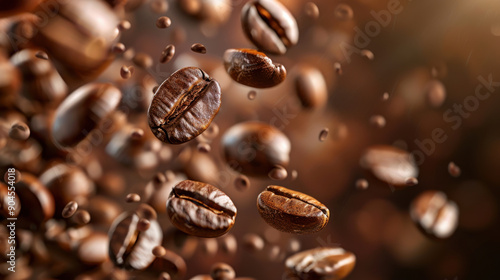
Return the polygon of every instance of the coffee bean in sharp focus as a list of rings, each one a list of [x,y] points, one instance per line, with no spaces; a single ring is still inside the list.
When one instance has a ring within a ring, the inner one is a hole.
[[[173,189],[167,201],[167,213],[173,225],[184,232],[193,235],[200,237],[217,237],[222,235],[229,231],[234,224],[237,212],[235,205],[227,195],[215,187],[205,183],[189,180],[185,180],[176,185]]]
[[[102,121],[111,113],[116,109],[120,102],[122,95],[119,89],[110,84],[102,83],[90,83],[77,89],[67,98],[60,104],[56,111],[52,128],[52,136],[54,141],[59,145],[63,147],[71,147],[75,146],[83,140],[93,129],[97,128]]]
[[[287,72],[284,66],[278,63],[275,63],[263,53],[252,49],[227,49],[223,56],[224,65],[227,72],[234,81],[244,85],[256,88],[267,88],[276,86],[285,80]]]
[[[459,210],[455,202],[449,200],[444,192],[430,190],[423,193],[414,199],[410,206],[410,216],[417,226],[426,234],[431,237],[442,239],[450,237],[454,232],[458,226]]]
[[[356,259],[354,254],[341,248],[320,247],[297,253],[287,258],[285,262],[285,266],[291,277],[285,279],[296,279],[293,276],[306,280],[325,279],[343,279],[352,271],[355,265]]]
[[[287,49],[297,44],[299,36],[299,32],[295,18],[291,14],[286,7],[278,1],[272,0],[258,0],[249,2],[242,8],[241,19],[242,27],[248,39],[252,41],[259,49],[276,54],[285,54]]]
[[[301,234],[318,232],[325,227],[329,220],[330,214],[329,209],[323,204],[314,198],[303,193],[278,186],[268,186],[265,191],[261,192],[257,199],[257,207],[262,218],[271,226],[281,231],[292,233]]]
[[[217,81],[210,77],[203,70],[193,67],[186,67],[175,72],[160,85],[152,101],[148,111],[148,122],[152,132],[158,139],[164,142],[174,144],[180,144],[191,140],[199,135],[206,130],[218,112],[221,104],[221,90]]]

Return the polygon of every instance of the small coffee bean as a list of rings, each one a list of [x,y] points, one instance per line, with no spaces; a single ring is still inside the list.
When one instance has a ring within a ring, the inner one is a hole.
[[[170,27],[171,23],[171,19],[170,18],[166,16],[162,16],[157,19],[156,24],[157,28],[163,29],[166,28]]]
[[[198,43],[196,43],[192,45],[191,48],[192,51],[198,53],[205,54],[207,50],[206,51],[206,47],[202,44]]]
[[[211,185],[195,181],[185,180],[176,185],[173,189],[167,201],[167,213],[174,226],[186,233],[201,237],[215,237],[220,236],[229,231],[234,224],[237,212],[236,208],[230,198],[224,193],[215,187]]]
[[[166,63],[170,61],[173,57],[175,54],[175,46],[171,44],[168,44],[162,52],[160,59],[161,64],[162,63]],[[157,90],[153,91],[156,92],[156,91]]]
[[[225,51],[223,58],[225,68],[227,72],[233,80],[244,85],[257,88],[267,88],[275,86],[284,81],[286,77],[286,70],[284,66],[274,62],[262,52],[250,49],[229,49]]]
[[[69,218],[75,214],[75,213],[78,209],[78,203],[74,201],[71,201],[65,206],[62,212],[62,217],[65,218]]]
[[[281,231],[300,234],[317,232],[324,228],[329,221],[330,213],[327,207],[312,197],[302,193],[278,186],[268,186],[265,191],[261,192],[257,199],[257,207],[262,218],[271,226]]]
[[[233,280],[235,277],[235,272],[233,268],[229,265],[225,263],[217,263],[212,266],[211,273],[211,277],[215,280]]]
[[[455,177],[459,177],[461,175],[461,171],[460,167],[455,164],[454,162],[450,162],[448,165],[448,171],[451,176]]]

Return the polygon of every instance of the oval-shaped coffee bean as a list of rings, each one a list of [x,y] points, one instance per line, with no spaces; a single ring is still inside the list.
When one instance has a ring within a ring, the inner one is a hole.
[[[228,196],[217,188],[211,185],[197,181],[185,180],[176,185],[173,189],[167,202],[167,213],[174,226],[186,233],[201,237],[217,237],[222,235],[229,231],[234,224],[237,212],[236,207]]]
[[[402,188],[407,187],[407,180],[411,178],[417,178],[418,174],[418,168],[412,155],[406,151],[390,146],[380,145],[376,145],[368,148],[362,156],[360,162],[361,166],[371,171],[375,177],[395,187]]]
[[[420,229],[426,234],[432,237],[444,239],[452,235],[456,229],[458,225],[459,209],[455,202],[449,200],[444,192],[430,190],[423,193],[414,199],[410,207],[410,216]]]
[[[299,32],[295,18],[291,14],[286,7],[282,5],[279,1],[271,0],[258,0],[249,2],[243,7],[241,17],[242,26],[246,36],[260,49],[277,54],[282,54],[286,53],[287,49],[292,46],[297,44],[299,36]]]
[[[271,226],[281,231],[299,234],[312,233],[319,231],[327,225],[330,215],[329,209],[323,204],[314,198],[306,194],[278,186],[271,185],[266,188],[266,190],[260,193],[257,199],[257,207],[262,218]]]
[[[341,248],[319,247],[294,254],[286,259],[285,264],[288,272],[302,280],[335,280],[344,278],[354,269],[356,258],[354,254]]]
[[[225,51],[223,58],[225,69],[234,81],[244,85],[256,88],[267,88],[275,86],[284,81],[286,77],[286,70],[284,66],[278,63],[275,63],[263,53],[252,49],[229,49]]]
[[[148,122],[152,132],[158,139],[164,142],[174,144],[180,144],[193,139],[206,130],[219,110],[221,102],[221,90],[218,82],[208,76],[209,75],[199,68],[193,67],[186,67],[175,72],[160,85],[154,96],[148,111]]]
[[[79,88],[64,100],[56,110],[54,122],[52,128],[52,136],[55,142],[63,147],[71,147],[76,145],[84,139],[94,129],[98,127],[102,120],[115,110],[121,99],[122,95],[119,89],[110,84],[98,83],[90,83]]]
[[[162,239],[162,231],[157,221],[139,209],[135,212],[130,212],[120,215],[114,222],[110,229],[109,234],[110,241],[109,244],[109,256],[115,265],[121,268],[134,269],[140,270],[146,268],[154,261],[155,257],[152,252],[154,247],[161,245]],[[147,230],[141,231],[138,229],[140,219],[149,219],[150,225]],[[151,208],[153,212],[155,211]]]
[[[275,127],[262,122],[244,122],[233,126],[223,135],[222,142],[225,158],[229,166],[235,170],[244,174],[252,176],[267,176],[269,172],[277,166],[281,166],[286,167],[289,162],[289,156],[291,148],[290,140],[279,130]]]

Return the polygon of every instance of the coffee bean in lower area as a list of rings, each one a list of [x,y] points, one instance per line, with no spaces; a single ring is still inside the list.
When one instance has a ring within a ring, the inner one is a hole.
[[[218,112],[221,104],[221,90],[218,83],[200,68],[190,67],[178,70],[174,73],[161,84],[154,96],[148,111],[148,122],[152,132],[161,141],[173,144],[180,144],[191,140],[199,135],[206,130]]]
[[[262,218],[271,226],[281,231],[299,234],[312,233],[322,230],[328,223],[330,216],[330,211],[326,206],[314,198],[306,194],[278,186],[268,186],[265,191],[260,193],[257,200],[257,207]]]
[[[230,230],[234,224],[237,212],[236,207],[228,196],[223,192],[211,185],[197,181],[185,180],[176,185],[173,189],[166,203],[167,213],[172,223],[179,229],[189,234],[201,237],[217,237],[222,235]]]

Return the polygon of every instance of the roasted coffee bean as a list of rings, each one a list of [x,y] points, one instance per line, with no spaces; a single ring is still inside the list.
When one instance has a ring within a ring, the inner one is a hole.
[[[242,8],[241,18],[242,26],[246,36],[250,40],[259,48],[265,51],[280,54],[286,53],[287,49],[295,45],[298,41],[299,33],[296,21],[287,8],[278,1],[272,0],[258,0],[249,2]]]
[[[88,265],[99,265],[104,263],[109,260],[108,250],[109,238],[106,233],[92,233],[91,235],[81,241],[79,245],[76,253],[79,260],[84,263]]]
[[[194,52],[204,54],[206,53],[206,48],[203,44],[197,43],[196,43],[191,46],[191,50]]]
[[[19,122],[12,125],[9,131],[9,136],[11,139],[18,140],[22,141],[28,139],[30,135],[30,130],[28,126],[24,123],[23,122]]]
[[[152,252],[153,248],[160,245],[162,240],[162,231],[156,219],[150,219],[151,214],[145,214],[144,209],[133,212],[124,213],[117,218],[111,227],[109,233],[110,240],[109,245],[109,252],[110,258],[117,267],[124,268],[141,270],[146,268],[154,261],[155,257]],[[150,227],[145,231],[139,231],[138,226],[139,220],[143,218],[150,220]]]
[[[234,224],[237,212],[236,208],[230,198],[224,193],[212,185],[189,180],[185,180],[176,185],[173,189],[167,202],[167,213],[172,223],[179,229],[189,234],[201,237],[218,237],[229,231]]]
[[[292,74],[294,75],[295,79],[295,88],[300,101],[303,107],[307,109],[313,108],[317,108],[322,106],[326,103],[328,94],[327,85],[322,73],[317,69],[308,65],[304,64],[298,66],[292,70]]]
[[[34,227],[37,228],[43,224],[44,222],[53,217],[55,210],[54,198],[48,189],[35,177],[27,172],[23,172],[22,179],[16,185],[16,193],[20,200],[21,207],[19,215],[19,224],[24,228],[30,228]]]
[[[191,16],[210,23],[218,25],[223,23],[227,21],[232,11],[233,3],[229,0],[178,0],[179,4],[182,10],[187,14]]]
[[[257,200],[257,207],[262,218],[271,226],[281,231],[299,234],[312,233],[319,231],[325,227],[328,222],[330,215],[329,209],[324,205],[312,197],[302,193],[278,186],[268,186],[265,191],[260,193]]]
[[[221,90],[218,82],[208,76],[203,70],[193,67],[187,67],[179,70],[175,72],[160,85],[152,101],[148,111],[148,122],[152,132],[159,139],[164,142],[174,144],[180,144],[188,141],[196,137],[200,134],[208,127],[219,110],[221,102]]]
[[[285,265],[288,271],[294,276],[302,280],[333,279],[343,279],[352,271],[355,265],[356,259],[354,254],[341,248],[321,247],[300,252],[288,257],[285,262]],[[296,279],[291,277],[286,279]]]
[[[372,146],[365,151],[361,158],[361,166],[370,170],[375,177],[393,186],[400,188],[404,188],[406,185],[406,180],[409,178],[417,178],[418,172],[418,168],[411,154],[403,150],[390,146],[385,146],[382,145],[378,146]]]
[[[448,165],[448,171],[451,176],[455,177],[459,177],[461,175],[461,171],[460,167],[455,164],[454,162],[450,162]]]
[[[211,277],[215,280],[233,280],[235,277],[235,272],[233,268],[229,265],[225,263],[217,263],[212,266],[211,271]]]
[[[222,139],[222,144],[224,151],[225,159],[231,168],[246,175],[255,176],[267,176],[270,171],[277,165],[285,167],[288,165],[291,146],[289,139],[279,130],[275,127],[261,122],[245,122],[234,125],[227,130]]]
[[[69,218],[75,214],[75,213],[78,209],[78,203],[74,201],[71,201],[63,208],[62,213],[62,217],[65,218]]]
[[[437,80],[430,80],[426,86],[425,92],[428,103],[433,107],[437,108],[441,106],[444,102],[446,98],[446,89],[441,81]]]
[[[76,145],[86,138],[88,134],[100,124],[118,105],[122,96],[120,90],[110,84],[92,83],[83,86],[74,91],[71,95],[62,102],[56,111],[54,122],[52,128],[52,136],[56,143],[64,147],[71,147]]]
[[[233,80],[244,85],[256,88],[267,88],[275,86],[284,81],[286,77],[286,70],[284,66],[278,63],[273,63],[273,61],[263,53],[252,49],[229,49],[225,51],[223,58],[225,68],[227,72]]]
[[[170,61],[173,57],[175,54],[175,46],[171,44],[168,44],[162,52],[160,59],[161,64],[162,63],[166,63]],[[156,92],[158,90],[155,90],[155,94]]]
[[[430,190],[423,193],[414,199],[410,207],[410,216],[420,229],[426,234],[432,237],[442,239],[450,237],[455,231],[458,225],[459,211],[458,207],[455,202],[448,200],[447,196],[443,192]]]
[[[20,199],[17,195],[13,196],[12,195],[8,195],[10,191],[9,190],[8,185],[6,185],[0,182],[0,220],[2,220],[8,218],[17,218],[21,210],[21,204]],[[9,207],[13,207],[14,208],[9,210]]]
[[[157,28],[163,29],[166,28],[170,27],[171,23],[171,19],[169,17],[165,16],[162,16],[157,19],[156,24]]]

